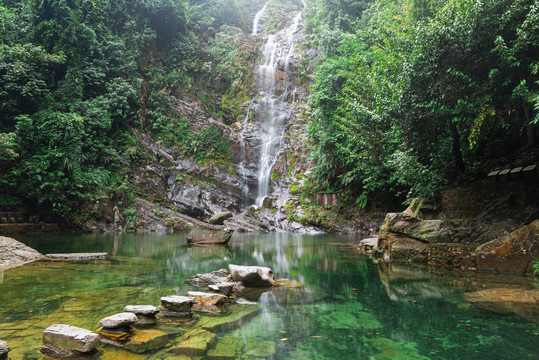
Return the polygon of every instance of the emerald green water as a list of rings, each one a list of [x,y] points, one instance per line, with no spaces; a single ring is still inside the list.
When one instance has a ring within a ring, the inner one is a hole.
[[[525,311],[521,312],[526,318],[514,313],[502,314],[478,309],[464,298],[466,292],[492,288],[511,287],[534,289],[533,278],[453,272],[429,272],[411,267],[376,264],[356,252],[357,237],[303,236],[277,233],[265,234],[234,235],[228,247],[189,247],[183,234],[149,235],[53,235],[16,238],[43,253],[84,252],[107,251],[111,260],[88,263],[40,262],[0,272],[0,339],[10,344],[12,360],[41,358],[39,351],[43,329],[54,323],[65,323],[96,331],[101,318],[120,312],[128,304],[159,304],[160,296],[175,294],[185,295],[192,288],[183,281],[197,273],[208,272],[234,264],[269,266],[278,278],[285,278],[301,282],[301,287],[279,287],[270,292],[250,296],[262,303],[262,311],[240,327],[218,334],[220,339],[242,339],[246,344],[255,341],[270,341],[274,344],[266,351],[238,350],[237,359],[496,359],[539,359],[539,325],[533,321],[538,315]],[[136,355],[104,346],[102,359],[174,359],[167,349]]]

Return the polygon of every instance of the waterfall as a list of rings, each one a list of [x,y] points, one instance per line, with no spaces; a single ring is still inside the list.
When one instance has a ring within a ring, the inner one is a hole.
[[[267,3],[266,3],[260,11],[256,14],[253,22],[253,26],[252,35],[256,35],[258,34],[258,30],[259,22],[265,11]]]
[[[258,164],[258,186],[255,204],[260,207],[264,199],[270,192],[271,172],[284,146],[284,134],[285,126],[291,116],[293,109],[288,102],[290,88],[295,86],[287,81],[287,74],[290,70],[290,59],[295,49],[294,35],[297,31],[301,16],[301,11],[294,17],[291,25],[275,34],[269,35],[262,51],[263,59],[257,70],[257,85],[258,98],[252,101],[258,102],[257,113],[259,120],[260,157]],[[256,15],[253,30],[254,35],[258,30],[258,22],[266,6]],[[292,94],[295,99],[295,87]]]

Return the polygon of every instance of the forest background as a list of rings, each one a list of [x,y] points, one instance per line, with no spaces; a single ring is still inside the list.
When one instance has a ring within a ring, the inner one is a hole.
[[[301,48],[317,48],[320,54],[316,71],[310,75],[312,96],[307,114],[314,166],[303,192],[327,191],[338,192],[344,202],[360,208],[367,206],[394,206],[417,196],[432,196],[445,187],[483,177],[491,170],[537,162],[537,125],[539,121],[539,4],[537,0],[309,0],[303,14],[308,41]],[[90,209],[105,188],[120,195],[120,206],[127,209],[137,192],[130,180],[131,171],[149,159],[137,144],[136,132],[150,133],[166,145],[179,147],[184,156],[200,162],[231,162],[229,146],[214,127],[198,133],[169,106],[167,94],[196,96],[207,109],[230,125],[241,115],[241,104],[253,96],[251,87],[241,81],[257,55],[220,41],[216,34],[234,26],[249,34],[254,14],[264,5],[264,1],[233,0],[0,0],[0,207],[26,206],[72,223],[92,214]],[[301,1],[281,0],[301,5]]]

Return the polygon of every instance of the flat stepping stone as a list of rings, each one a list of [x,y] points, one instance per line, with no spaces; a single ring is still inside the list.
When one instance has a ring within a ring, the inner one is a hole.
[[[47,260],[62,261],[83,261],[104,260],[108,260],[108,255],[105,251],[100,253],[76,253],[54,254],[46,254],[45,256]]]
[[[147,316],[149,317],[154,316],[159,312],[158,308],[152,305],[129,305],[124,307],[124,312],[134,313],[136,315],[142,315]]]
[[[45,329],[43,333],[43,344],[40,349],[43,354],[54,357],[62,357],[72,355],[79,353],[90,353],[96,350],[99,343],[99,335],[88,330],[65,324],[54,324]]]
[[[133,313],[128,312],[119,313],[105,318],[99,321],[99,325],[105,328],[113,329],[123,327],[127,327],[137,322],[138,320],[137,316]]]
[[[192,307],[195,302],[195,298],[191,297],[172,295],[164,297],[161,297],[161,307],[169,311],[180,312],[190,312]]]

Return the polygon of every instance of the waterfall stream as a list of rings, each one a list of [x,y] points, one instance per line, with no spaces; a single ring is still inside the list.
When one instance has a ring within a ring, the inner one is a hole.
[[[284,135],[285,127],[293,112],[293,104],[295,100],[295,86],[290,80],[290,60],[294,53],[296,43],[294,34],[297,32],[301,18],[301,11],[299,11],[288,26],[274,34],[268,35],[262,50],[262,60],[256,71],[256,83],[257,97],[251,102],[244,126],[244,132],[251,110],[255,113],[258,129],[258,139],[260,143],[260,149],[257,167],[257,175],[258,181],[255,204],[260,207],[264,199],[270,192],[270,183],[272,170],[284,146]],[[253,35],[257,35],[259,30],[259,23],[266,10],[267,2],[262,9],[256,14],[253,24]],[[289,96],[292,90],[292,102],[289,104]],[[244,196],[249,192],[244,187]],[[241,165],[245,169],[245,164]]]

